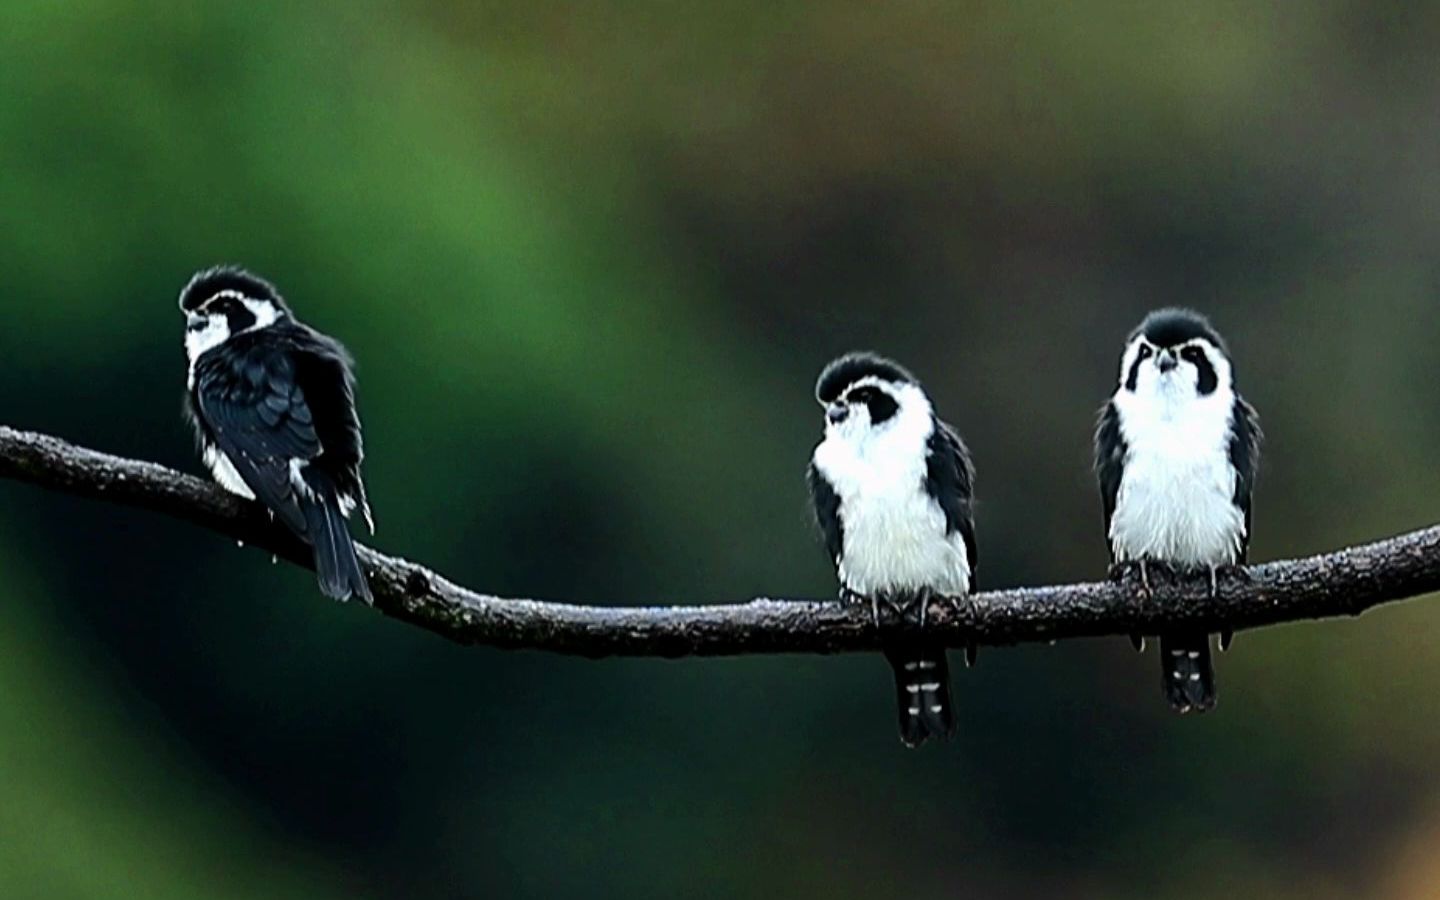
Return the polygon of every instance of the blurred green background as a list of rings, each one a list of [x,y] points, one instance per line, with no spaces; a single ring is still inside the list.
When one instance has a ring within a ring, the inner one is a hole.
[[[1440,188],[1440,12],[1434,3],[983,3],[615,2],[77,3],[13,0],[0,8],[0,421],[199,472],[179,409],[185,371],[175,295],[195,267],[240,261],[276,280],[303,318],[345,340],[357,356],[379,546],[498,594],[603,603],[692,603],[832,594],[834,580],[809,521],[802,470],[822,427],[810,384],[828,357],[860,346],[908,363],[971,444],[979,469],[982,587],[1096,578],[1107,564],[1088,452],[1094,411],[1113,386],[1122,336],[1152,306],[1181,303],[1207,310],[1231,340],[1244,392],[1260,408],[1270,440],[1257,501],[1254,559],[1310,553],[1431,523],[1437,502]],[[1156,664],[1117,639],[992,651],[955,680],[962,727],[953,744],[905,753],[896,740],[886,665],[870,656],[595,662],[457,646],[318,595],[312,575],[167,519],[0,482],[0,894],[7,898],[548,897],[1418,898],[1440,896],[1439,608],[1426,601],[1343,622],[1246,632],[1220,664],[1220,709],[1206,718],[1173,717],[1160,699]]]

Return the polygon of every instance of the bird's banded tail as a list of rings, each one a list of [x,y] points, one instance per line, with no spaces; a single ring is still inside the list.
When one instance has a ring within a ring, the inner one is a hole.
[[[947,738],[954,732],[955,720],[950,689],[950,679],[945,649],[941,646],[907,643],[886,649],[886,657],[893,669],[895,677],[899,728],[902,741],[909,747],[916,747],[932,738]]]
[[[1161,635],[1160,652],[1164,693],[1172,708],[1181,713],[1209,711],[1216,705],[1216,686],[1208,635],[1203,633]]]

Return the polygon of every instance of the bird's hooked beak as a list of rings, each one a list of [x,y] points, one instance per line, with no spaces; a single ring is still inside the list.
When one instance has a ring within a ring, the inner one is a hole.
[[[206,317],[194,312],[190,312],[186,314],[186,326],[188,331],[196,331],[204,328],[206,324]]]
[[[848,405],[839,402],[835,402],[828,405],[826,409],[826,419],[831,424],[838,424],[844,422],[848,416],[850,411]]]
[[[1177,369],[1179,362],[1177,356],[1173,348],[1168,348],[1161,351],[1157,356],[1155,365],[1163,375]]]

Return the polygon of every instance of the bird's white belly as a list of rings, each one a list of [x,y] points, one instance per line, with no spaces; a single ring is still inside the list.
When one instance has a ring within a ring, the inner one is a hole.
[[[1190,566],[1228,565],[1238,561],[1245,531],[1244,515],[1234,502],[1235,474],[1223,449],[1202,450],[1180,438],[1131,448],[1120,484],[1109,535],[1117,561],[1148,559]]]
[[[969,593],[970,575],[966,549],[959,533],[947,535],[944,512],[917,485],[900,495],[858,496],[842,500],[843,552],[839,567],[840,581],[849,589],[867,597],[875,593],[901,593],[927,589],[949,596],[963,596]]]
[[[255,500],[255,495],[244,481],[228,457],[217,447],[208,443],[203,450],[203,461],[211,471],[216,482],[224,489],[247,499]]]

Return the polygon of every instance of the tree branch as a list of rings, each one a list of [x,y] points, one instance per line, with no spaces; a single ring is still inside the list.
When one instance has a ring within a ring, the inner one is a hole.
[[[1279,561],[1248,568],[1248,578],[1223,577],[1219,599],[1210,598],[1205,577],[1155,584],[1155,597],[1144,601],[1130,585],[1089,583],[983,592],[972,597],[960,615],[936,603],[926,633],[950,646],[991,645],[1159,631],[1183,625],[1218,631],[1223,626],[1238,630],[1300,620],[1356,615],[1372,607],[1440,589],[1440,525],[1386,540],[1307,559]],[[869,609],[846,608],[833,601],[758,599],[743,604],[675,607],[598,607],[497,597],[468,590],[419,565],[361,546],[359,552],[380,611],[460,643],[531,649],[585,656],[715,656],[754,653],[834,653],[877,649],[882,632],[872,626]],[[76,446],[55,437],[0,427],[0,476],[71,494],[161,512],[310,567],[311,551],[268,517],[259,505],[230,495],[209,482],[153,463],[122,458]]]

